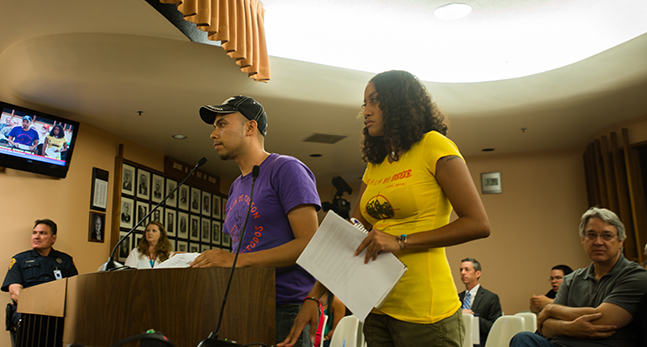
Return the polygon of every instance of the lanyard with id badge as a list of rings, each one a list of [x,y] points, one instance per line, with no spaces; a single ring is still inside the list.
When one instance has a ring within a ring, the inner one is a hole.
[[[57,266],[54,271],[53,271],[55,279],[58,280],[62,279],[63,278],[61,270],[57,269],[59,268]],[[56,262],[62,265],[63,261],[60,257],[56,259]]]

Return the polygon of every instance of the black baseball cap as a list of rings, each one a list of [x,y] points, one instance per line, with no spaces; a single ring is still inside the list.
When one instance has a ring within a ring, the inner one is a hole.
[[[238,95],[229,98],[222,103],[222,105],[203,105],[200,109],[200,116],[203,121],[208,124],[213,125],[216,118],[217,114],[227,114],[239,112],[248,119],[257,121],[258,129],[264,137],[266,134],[268,122],[267,121],[267,116],[262,105],[249,96]]]

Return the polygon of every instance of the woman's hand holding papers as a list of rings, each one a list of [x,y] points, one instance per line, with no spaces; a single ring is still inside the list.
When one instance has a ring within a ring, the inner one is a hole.
[[[394,253],[400,251],[400,246],[396,236],[388,234],[377,229],[373,228],[359,246],[355,252],[356,256],[361,254],[364,249],[366,249],[365,259],[364,263],[368,263],[370,259],[376,260],[378,255],[378,254],[387,252]]]

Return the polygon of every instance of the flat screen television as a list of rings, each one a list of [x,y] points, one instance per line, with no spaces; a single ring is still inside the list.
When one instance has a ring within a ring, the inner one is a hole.
[[[71,162],[79,127],[78,122],[17,106],[0,101],[0,166],[62,178],[65,178]]]

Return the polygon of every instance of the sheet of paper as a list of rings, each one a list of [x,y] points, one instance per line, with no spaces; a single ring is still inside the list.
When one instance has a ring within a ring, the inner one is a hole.
[[[373,307],[379,307],[386,296],[406,271],[406,267],[391,253],[380,254],[375,261],[371,260],[368,264],[364,264],[365,251],[358,256],[353,255],[355,250],[366,236],[366,234],[333,212],[329,211],[319,228],[305,249],[296,262],[323,284],[341,300],[360,320],[364,320]]]
[[[196,257],[200,255],[200,253],[181,253],[173,256],[161,263],[155,267],[156,269],[161,268],[184,268],[189,267],[189,265]]]

